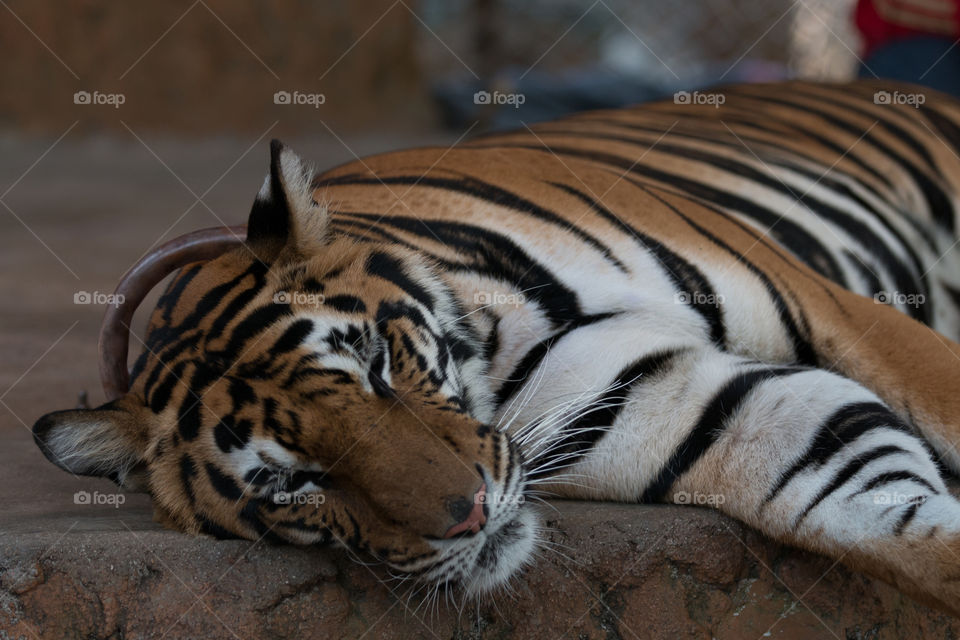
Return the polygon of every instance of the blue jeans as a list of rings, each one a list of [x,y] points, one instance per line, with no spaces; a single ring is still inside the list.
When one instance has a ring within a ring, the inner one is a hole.
[[[960,45],[949,39],[932,36],[917,36],[891,42],[877,49],[865,59],[859,70],[859,77],[870,78],[875,74],[881,78],[897,80],[919,84],[960,97]]]

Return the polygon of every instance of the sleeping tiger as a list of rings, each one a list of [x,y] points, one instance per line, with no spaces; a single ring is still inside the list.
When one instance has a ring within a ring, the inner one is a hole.
[[[721,100],[662,101],[629,109],[592,112],[442,148],[424,148],[372,156],[315,175],[288,147],[272,142],[270,171],[251,208],[245,241],[212,260],[189,263],[172,279],[151,316],[142,354],[131,371],[129,390],[100,408],[47,413],[34,426],[35,441],[51,461],[72,473],[103,476],[150,493],[159,520],[189,534],[342,545],[422,580],[480,594],[501,586],[530,561],[538,542],[538,516],[531,499],[538,496],[649,503],[686,501],[692,495],[782,542],[831,556],[948,612],[960,615],[960,509],[945,480],[960,469],[960,337],[960,268],[955,250],[960,203],[960,103],[925,89],[865,81],[834,85],[791,83],[723,87]]]

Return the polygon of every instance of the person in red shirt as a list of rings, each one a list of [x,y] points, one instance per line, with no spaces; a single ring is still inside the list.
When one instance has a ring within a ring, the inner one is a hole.
[[[855,11],[855,23],[864,40],[864,51],[859,72],[860,77],[880,77],[917,83],[960,96],[960,0],[858,0]]]

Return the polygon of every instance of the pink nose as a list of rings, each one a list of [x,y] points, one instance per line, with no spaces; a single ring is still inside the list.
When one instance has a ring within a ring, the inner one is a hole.
[[[450,538],[467,531],[477,534],[486,522],[486,516],[484,513],[484,508],[486,487],[483,483],[478,490],[474,497],[474,505],[467,518],[462,522],[451,527],[444,535],[445,538]]]

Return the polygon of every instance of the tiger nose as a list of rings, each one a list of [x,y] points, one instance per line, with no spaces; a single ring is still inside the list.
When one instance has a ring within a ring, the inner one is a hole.
[[[464,498],[449,503],[448,508],[452,516],[460,522],[449,528],[443,538],[450,538],[467,531],[478,533],[486,522],[486,515],[484,510],[486,487],[484,482],[476,493],[472,504]]]

